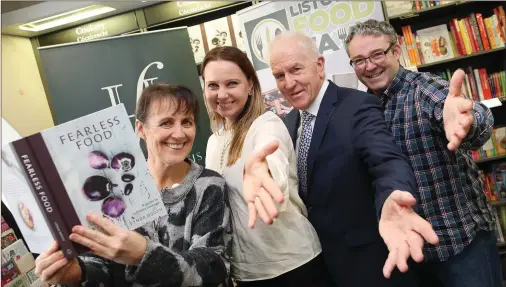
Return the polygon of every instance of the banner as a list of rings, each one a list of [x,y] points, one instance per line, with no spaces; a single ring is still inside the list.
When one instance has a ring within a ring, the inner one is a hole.
[[[242,28],[245,33],[247,52],[257,71],[264,95],[271,95],[276,88],[276,83],[267,61],[269,43],[274,39],[276,35],[284,31],[300,31],[314,39],[320,52],[324,56],[326,77],[331,80],[336,79],[343,75],[349,78],[349,74],[355,72],[349,64],[349,60],[344,45],[344,41],[347,36],[349,27],[357,22],[362,22],[368,19],[384,20],[383,8],[380,1],[321,1],[281,2],[273,1],[261,3],[237,12]],[[357,88],[363,88],[357,82]]]
[[[139,29],[136,17],[134,12],[127,13],[96,21],[64,30],[40,36],[38,38],[40,46],[45,46],[76,42],[84,42],[97,39],[115,36],[134,31]]]
[[[121,36],[81,43],[39,48],[42,66],[49,93],[48,98],[54,120],[56,125],[72,120],[123,102],[133,124],[135,120],[135,111],[137,99],[143,89],[154,82],[180,84],[188,87],[198,96],[201,109],[199,116],[197,135],[190,158],[201,164],[204,164],[207,140],[211,134],[208,117],[204,103],[197,69],[194,63],[193,55],[186,27],[178,28]]]

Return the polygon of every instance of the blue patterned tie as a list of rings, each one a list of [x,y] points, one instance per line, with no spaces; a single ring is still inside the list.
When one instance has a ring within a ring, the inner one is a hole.
[[[306,111],[302,111],[302,119],[301,121],[302,129],[300,137],[297,158],[297,167],[300,189],[305,196],[307,193],[307,158],[310,145],[311,141],[312,131],[311,121],[316,117]]]

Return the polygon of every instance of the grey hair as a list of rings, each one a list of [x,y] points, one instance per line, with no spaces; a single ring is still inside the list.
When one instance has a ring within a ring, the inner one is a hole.
[[[390,43],[393,44],[397,43],[397,34],[392,26],[388,22],[384,21],[379,21],[374,19],[370,19],[361,23],[359,22],[354,25],[350,27],[348,34],[345,40],[345,48],[348,55],[350,54],[348,48],[349,44],[356,35],[365,35],[382,36],[386,36],[390,39]]]
[[[315,42],[312,38],[301,32],[285,31],[275,37],[276,38],[269,43],[269,51],[271,51],[276,45],[284,40],[290,39],[297,40],[297,44],[306,51],[309,56],[315,59],[321,55],[317,46]],[[270,56],[268,58],[268,62],[270,62]]]

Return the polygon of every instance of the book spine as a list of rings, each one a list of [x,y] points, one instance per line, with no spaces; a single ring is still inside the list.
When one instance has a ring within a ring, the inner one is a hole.
[[[486,70],[483,68],[479,69],[478,70],[482,86],[483,91],[484,99],[490,99],[492,98],[491,91],[488,81],[488,76]]]
[[[51,190],[53,196],[59,208],[60,213],[65,216],[63,217],[67,230],[71,231],[74,226],[78,225],[82,225],[72,203],[70,198],[62,181],[48,149],[41,134],[37,133],[27,138],[30,146],[34,152],[36,158],[41,166],[44,170],[46,180]],[[74,249],[79,253],[83,253],[88,251],[87,248],[77,243],[71,242],[74,246]]]
[[[473,34],[474,39],[478,45],[479,51],[484,51],[484,47],[481,39],[479,30],[475,14],[473,12],[470,16],[470,20],[469,20]]]
[[[506,15],[503,6],[498,6],[499,19],[502,27],[503,33],[506,37]]]
[[[494,73],[492,76],[493,78],[495,89],[495,93],[497,98],[503,97],[502,96],[501,90],[500,86],[499,75],[498,73]]]
[[[75,257],[77,255],[72,244],[68,238],[69,234],[65,223],[52,194],[49,186],[48,186],[44,176],[44,172],[41,168],[37,160],[26,139],[22,139],[12,143],[16,156],[24,173],[39,206],[43,214],[45,215],[48,226],[54,238],[58,241],[60,248],[63,252],[66,258],[70,259]]]
[[[458,22],[460,30],[463,40],[465,48],[466,54],[467,55],[472,54],[473,51],[472,48],[470,41],[465,25],[464,20],[458,20]]]
[[[461,55],[465,55],[465,54],[462,49],[461,44],[462,44],[459,40],[457,33],[458,33],[453,20],[448,24],[450,24],[450,28],[451,34],[455,44],[455,47],[457,51],[456,55],[463,56]]]
[[[484,50],[486,50],[486,51],[491,49],[485,26],[482,15],[480,13],[476,13],[476,18],[482,41],[483,42]]]
[[[479,96],[473,75],[472,69],[470,68],[469,67],[469,72],[465,74],[468,76],[471,89],[472,96],[473,100],[478,101],[480,101]]]
[[[474,78],[476,82],[478,92],[480,100],[481,101],[485,100],[482,87],[479,73],[477,69],[474,69],[473,72]]]
[[[463,19],[469,40],[471,44],[472,52],[474,53],[479,51],[479,48],[474,35],[469,19],[469,17],[467,17]]]
[[[485,18],[484,20],[486,31],[487,31],[487,35],[489,39],[490,45],[492,49],[496,49],[497,47],[495,40],[490,18]]]
[[[505,40],[502,29],[500,26],[499,20],[497,15],[493,14],[495,15],[491,16],[491,22],[494,34],[494,36],[499,47],[504,47],[505,43]]]

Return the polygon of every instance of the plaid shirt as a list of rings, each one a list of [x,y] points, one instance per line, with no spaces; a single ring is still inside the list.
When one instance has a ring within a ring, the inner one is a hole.
[[[493,124],[493,117],[489,109],[479,102],[473,103],[474,122],[470,132],[457,151],[452,152],[447,149],[447,141],[444,130],[443,119],[443,108],[449,85],[447,81],[439,77],[426,73],[415,73],[400,67],[398,73],[381,97],[385,108],[385,119],[395,138],[397,144],[408,158],[417,180],[419,195],[415,209],[418,214],[429,221],[439,238],[439,245],[435,246],[425,243],[424,254],[427,261],[446,261],[449,257],[460,253],[473,239],[479,230],[493,230],[494,224],[491,207],[487,203],[483,185],[478,173],[478,169],[472,159],[471,150],[480,148],[490,137]]]

